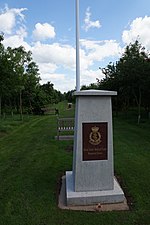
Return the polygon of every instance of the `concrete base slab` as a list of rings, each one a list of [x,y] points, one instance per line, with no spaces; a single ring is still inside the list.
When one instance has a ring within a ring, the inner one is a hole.
[[[66,189],[67,205],[86,205],[102,203],[116,203],[123,202],[125,198],[124,194],[120,186],[115,178],[114,179],[114,188],[113,190],[97,191],[88,191],[76,192],[74,191],[73,182],[73,178],[72,171],[67,171],[66,174]]]
[[[85,211],[96,211],[94,212],[101,211],[116,211],[129,210],[129,208],[126,200],[124,197],[124,201],[119,203],[110,203],[108,204],[104,203],[100,203],[94,204],[94,203],[90,205],[67,205],[66,187],[66,176],[63,176],[62,179],[62,183],[60,192],[59,199],[58,207],[62,209]]]

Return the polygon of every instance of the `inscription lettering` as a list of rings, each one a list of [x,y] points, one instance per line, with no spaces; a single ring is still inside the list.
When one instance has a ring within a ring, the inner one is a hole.
[[[98,160],[107,160],[108,155],[107,152],[108,152],[107,147],[108,146],[107,141],[107,124],[106,122],[103,122],[99,123],[84,123],[82,124],[83,142],[83,152],[82,150],[83,156],[83,161]]]

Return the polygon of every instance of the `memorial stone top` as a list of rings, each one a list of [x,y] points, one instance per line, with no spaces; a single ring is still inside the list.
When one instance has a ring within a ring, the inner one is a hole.
[[[110,96],[117,95],[117,92],[116,91],[112,91],[100,90],[96,90],[92,89],[90,90],[86,90],[78,91],[74,92],[74,95],[79,96]]]

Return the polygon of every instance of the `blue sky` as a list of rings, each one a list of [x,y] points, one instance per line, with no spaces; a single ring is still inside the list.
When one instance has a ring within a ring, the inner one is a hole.
[[[0,31],[4,32],[5,36],[4,45],[7,46],[16,47],[23,45],[26,49],[32,51],[34,61],[39,65],[41,79],[41,83],[45,83],[49,81],[54,84],[54,88],[64,92],[75,88],[76,83],[75,78],[75,0],[45,0],[41,1],[35,0],[0,0]],[[95,83],[97,78],[102,79],[103,75],[99,69],[99,67],[105,67],[110,61],[115,62],[122,54],[125,46],[131,42],[133,42],[137,39],[150,51],[150,0],[128,0],[124,1],[116,0],[80,0],[80,41],[81,85],[86,84]]]

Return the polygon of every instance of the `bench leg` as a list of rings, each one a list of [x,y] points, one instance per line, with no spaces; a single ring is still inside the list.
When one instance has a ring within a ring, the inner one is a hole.
[[[57,140],[59,140],[60,132],[58,130],[57,135]]]

